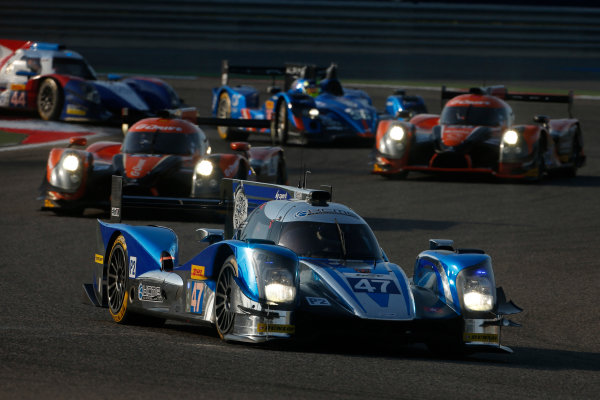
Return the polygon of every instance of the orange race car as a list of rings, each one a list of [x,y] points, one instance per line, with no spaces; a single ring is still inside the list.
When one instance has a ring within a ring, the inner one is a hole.
[[[442,101],[450,99],[443,108],[441,115],[419,114],[407,121],[387,120],[380,121],[377,131],[372,172],[387,177],[406,177],[409,171],[442,172],[465,172],[488,173],[501,178],[512,178],[538,180],[547,172],[562,171],[572,176],[586,163],[583,147],[582,131],[578,120],[571,117],[572,91],[567,95],[524,93],[510,93],[502,86],[473,88],[468,91],[449,91],[442,87]],[[540,115],[534,117],[534,124],[514,125],[514,114],[506,100],[532,101],[568,104],[570,118],[554,119]]]
[[[232,178],[286,184],[287,174],[283,150],[279,147],[252,147],[246,142],[231,142],[232,154],[212,154],[209,142],[203,131],[196,125],[186,120],[170,117],[144,119],[134,124],[127,132],[123,143],[102,141],[87,146],[86,138],[72,138],[68,148],[54,148],[50,151],[46,170],[40,190],[44,209],[65,213],[79,214],[87,207],[108,209],[110,204],[111,175],[123,176],[123,206],[169,208],[220,208],[220,183],[222,178]]]

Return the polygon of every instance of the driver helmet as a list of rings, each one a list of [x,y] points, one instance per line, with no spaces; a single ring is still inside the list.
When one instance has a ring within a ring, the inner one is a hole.
[[[314,80],[302,79],[297,79],[292,85],[292,89],[300,93],[306,94],[312,97],[316,97],[319,95],[320,89]]]

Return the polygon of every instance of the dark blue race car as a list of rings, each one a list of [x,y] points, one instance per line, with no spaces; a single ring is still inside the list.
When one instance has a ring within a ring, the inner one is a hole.
[[[255,343],[276,339],[311,337],[315,334],[325,334],[344,339],[355,334],[383,334],[393,343],[404,340],[425,342],[435,351],[456,354],[468,351],[512,351],[500,343],[500,327],[517,325],[503,317],[522,311],[511,302],[507,302],[502,289],[496,287],[490,256],[479,250],[454,248],[451,240],[430,240],[430,249],[419,254],[414,267],[414,277],[409,279],[401,268],[388,259],[366,222],[348,207],[330,201],[328,192],[261,183],[225,179],[223,191],[230,213],[225,230],[197,229],[199,239],[210,244],[190,260],[180,264],[177,237],[171,229],[154,226],[137,226],[99,221],[92,283],[84,286],[89,297],[96,305],[107,307],[116,323],[161,323],[166,319],[213,325],[222,339]],[[112,215],[118,216],[120,210],[114,207]]]
[[[337,66],[333,64],[326,68],[310,65],[288,64],[284,67],[253,67],[233,66],[224,61],[222,72],[222,86],[213,89],[212,114],[219,118],[249,119],[266,121],[262,128],[236,128],[221,126],[218,130],[221,137],[226,140],[246,140],[250,133],[258,133],[271,136],[274,142],[281,144],[292,142],[303,144],[310,143],[326,143],[338,140],[363,140],[372,141],[377,126],[378,114],[369,96],[362,90],[343,88],[337,77]],[[259,90],[248,85],[230,86],[229,79],[233,74],[244,75],[259,75],[284,78],[284,89],[274,86],[268,87],[269,97],[262,105],[259,98]]]

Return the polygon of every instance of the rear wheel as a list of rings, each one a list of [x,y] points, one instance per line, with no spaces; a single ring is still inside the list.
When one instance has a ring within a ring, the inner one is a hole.
[[[577,135],[573,138],[572,149],[572,153],[570,159],[571,164],[567,170],[567,177],[576,177],[577,174],[579,154],[581,149],[580,146],[579,136]]]
[[[62,89],[54,79],[45,79],[40,85],[37,97],[37,107],[39,116],[44,120],[57,120],[60,116],[62,109],[64,99]]]
[[[218,334],[222,339],[233,330],[235,317],[235,313],[232,307],[232,295],[235,288],[234,275],[235,277],[235,266],[236,264],[234,256],[230,256],[223,265],[219,274],[215,291],[215,322]]]
[[[114,321],[120,324],[135,324],[149,326],[161,326],[166,319],[137,314],[132,312],[128,308],[130,303],[129,284],[129,277],[127,247],[124,236],[120,234],[114,242],[110,252],[107,270],[107,291],[109,311]]]

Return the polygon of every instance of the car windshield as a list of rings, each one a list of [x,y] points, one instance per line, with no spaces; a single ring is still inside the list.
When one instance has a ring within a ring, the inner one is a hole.
[[[287,247],[301,257],[346,259],[357,260],[378,260],[382,258],[382,253],[374,235],[369,227],[365,224],[346,224],[315,222],[284,222],[278,244]]]
[[[95,80],[96,78],[95,74],[90,67],[85,61],[81,59],[61,57],[55,57],[53,60],[53,68],[55,73],[59,74],[75,76],[88,80]]]
[[[458,125],[481,126],[498,126],[504,124],[506,120],[506,113],[504,109],[500,108],[494,108],[476,107],[469,105],[470,106],[449,107],[445,107],[440,118],[440,124],[445,125]]]
[[[193,155],[201,146],[199,134],[189,133],[185,134],[183,133],[163,132],[159,131],[151,132],[134,132],[127,133],[123,146],[123,152],[129,154],[163,154],[186,155]]]

